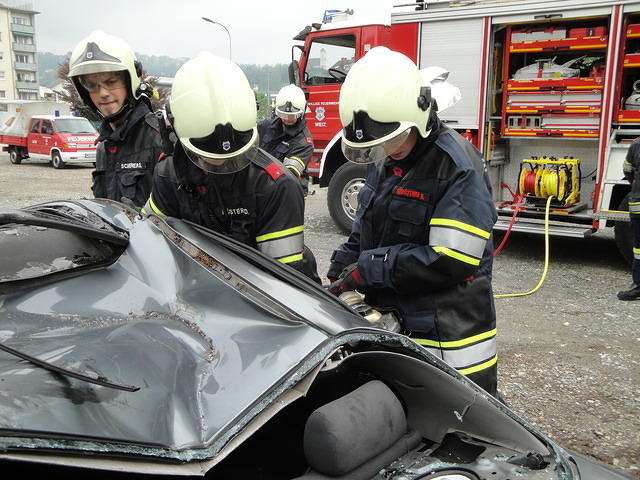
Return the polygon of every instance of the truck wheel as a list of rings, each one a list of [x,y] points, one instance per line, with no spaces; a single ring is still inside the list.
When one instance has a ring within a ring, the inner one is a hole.
[[[336,224],[344,233],[349,234],[354,220],[358,204],[357,196],[362,187],[364,186],[366,166],[347,162],[338,168],[332,177],[328,186],[327,203],[330,214]]]
[[[61,169],[65,167],[65,163],[63,161],[59,152],[53,152],[52,155],[52,166],[57,169]]]
[[[630,266],[633,260],[633,242],[630,222],[626,221],[614,221],[614,234],[617,248],[624,259]],[[629,199],[629,195],[627,194],[620,203],[618,209],[620,211],[628,211],[629,209],[628,203]]]
[[[16,165],[20,164],[22,160],[21,156],[20,156],[17,148],[12,146],[13,147],[9,147],[9,155],[11,163]]]

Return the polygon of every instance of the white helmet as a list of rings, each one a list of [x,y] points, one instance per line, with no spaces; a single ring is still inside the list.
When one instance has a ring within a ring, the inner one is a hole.
[[[356,163],[371,163],[385,158],[383,146],[387,141],[396,141],[402,136],[406,138],[411,128],[415,128],[421,137],[426,138],[430,132],[429,118],[431,111],[431,99],[429,86],[425,84],[417,67],[407,56],[384,47],[374,47],[352,66],[341,89],[339,103],[340,118],[343,126],[342,139],[342,149],[347,159]]]
[[[239,67],[228,59],[215,56],[208,52],[203,52],[181,66],[174,77],[169,104],[173,117],[175,131],[189,159],[203,170],[213,173],[234,173],[248,166],[258,153],[257,113],[255,95],[245,75]]]
[[[134,52],[129,45],[120,38],[106,34],[98,29],[79,42],[74,49],[69,60],[69,77],[72,81],[83,102],[95,112],[101,114],[92,101],[87,88],[83,86],[83,77],[90,74],[117,71],[125,73],[130,99],[139,99],[143,91],[139,78],[142,73],[142,66],[136,59]],[[126,102],[121,111],[104,119],[110,121],[115,120],[133,106],[133,101]]]
[[[431,96],[435,103],[436,112],[441,112],[457,104],[461,97],[460,89],[454,85],[448,82],[449,71],[439,66],[432,66],[421,69],[420,72],[425,85],[430,85],[431,89]]]
[[[306,108],[306,98],[302,89],[292,83],[281,88],[276,97],[275,108],[276,115],[283,120],[294,121],[298,119],[304,115]]]

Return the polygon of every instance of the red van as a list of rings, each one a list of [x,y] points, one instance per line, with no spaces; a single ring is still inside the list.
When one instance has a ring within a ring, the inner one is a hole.
[[[32,117],[27,140],[28,156],[33,158],[50,159],[54,168],[63,168],[66,163],[94,163],[96,158],[96,141],[98,134],[92,124],[85,117],[44,115]]]
[[[50,161],[55,168],[62,168],[68,163],[85,163],[94,164],[96,157],[96,141],[98,134],[95,128],[86,118],[70,115],[70,109],[68,104],[57,102],[35,101],[37,102],[18,101],[11,103],[11,115],[0,129],[0,143],[5,144],[2,151],[9,151],[11,164],[20,164],[25,158],[44,159]]]
[[[4,150],[9,152],[11,162],[19,165],[24,158],[33,158],[50,160],[54,168],[63,168],[68,163],[84,163],[95,164],[96,148],[95,142],[99,133],[85,117],[44,115],[32,116],[25,135],[0,134],[0,142],[7,144]]]

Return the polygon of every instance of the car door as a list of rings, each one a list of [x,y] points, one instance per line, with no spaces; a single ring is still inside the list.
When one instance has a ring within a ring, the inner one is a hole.
[[[29,132],[27,140],[27,147],[30,154],[37,154],[41,153],[40,138],[40,131],[41,119],[33,119]]]
[[[41,121],[41,125],[39,143],[40,153],[46,155],[50,155],[50,150],[53,145],[54,141],[54,133],[52,121],[45,119]]]

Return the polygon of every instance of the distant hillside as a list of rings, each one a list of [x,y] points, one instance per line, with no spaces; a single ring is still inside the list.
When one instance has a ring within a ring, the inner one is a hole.
[[[276,93],[283,86],[289,83],[288,78],[287,64],[263,65],[248,64],[240,66],[245,73],[252,87],[257,86],[258,90],[269,93]],[[158,76],[173,77],[180,66],[188,60],[187,58],[174,58],[165,56],[145,55],[136,53],[137,57],[149,75]],[[57,74],[58,66],[67,60],[69,54],[65,55],[58,55],[47,52],[42,53],[38,52],[37,56],[40,84],[46,86],[52,86],[58,82]]]

